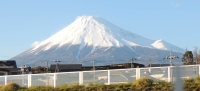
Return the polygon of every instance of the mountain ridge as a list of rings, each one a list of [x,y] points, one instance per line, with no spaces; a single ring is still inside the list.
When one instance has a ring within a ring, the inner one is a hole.
[[[113,52],[120,52],[126,54],[123,58],[135,57],[139,57],[136,52],[136,48],[149,48],[153,50],[164,51],[168,51],[173,49],[174,52],[182,52],[181,48],[179,48],[162,40],[157,40],[155,41],[136,34],[129,31],[124,30],[104,19],[99,17],[89,16],[82,16],[77,18],[74,22],[69,25],[53,35],[47,39],[43,41],[35,43],[33,47],[19,55],[11,59],[23,60],[20,62],[22,63],[26,61],[24,60],[29,60],[37,62],[41,60],[50,60],[54,58],[49,57],[47,56],[52,54],[50,53],[54,53],[55,57],[55,59],[61,59],[67,61],[66,59],[74,61],[86,60],[99,58],[100,57],[105,58],[105,60],[119,58],[116,56],[123,55],[119,53],[117,54]],[[41,55],[45,56],[46,58],[37,59],[36,57],[40,56]],[[110,57],[106,57],[108,56],[104,55],[102,55],[108,51],[109,49],[108,55],[112,56]],[[57,56],[59,55],[56,54],[63,54],[63,58]],[[29,56],[31,55],[35,57],[33,57]],[[127,54],[127,53],[131,53],[132,54]],[[65,56],[70,56],[68,57],[70,58],[66,57]]]

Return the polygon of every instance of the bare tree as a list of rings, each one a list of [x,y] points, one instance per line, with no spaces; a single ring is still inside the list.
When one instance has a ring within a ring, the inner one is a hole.
[[[198,55],[199,57],[198,51],[198,47],[194,47],[196,48],[194,49],[193,54],[194,54],[196,63],[199,63],[198,58],[199,60]]]

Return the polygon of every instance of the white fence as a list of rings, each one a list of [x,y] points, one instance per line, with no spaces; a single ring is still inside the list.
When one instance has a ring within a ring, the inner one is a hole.
[[[174,82],[176,73],[178,73],[175,69],[175,67],[153,67],[149,68],[137,68],[125,69],[105,70],[88,71],[72,72],[55,73],[35,74],[16,75],[12,75],[0,76],[0,85],[5,85],[9,83],[16,83],[23,87],[38,86],[54,86],[54,87],[62,85],[68,85],[76,83],[87,85],[87,84],[91,83],[110,84],[124,83],[136,81],[136,79],[142,78],[143,77],[147,77],[154,80],[161,80],[170,82]],[[181,78],[193,78],[198,76],[199,74],[200,76],[200,65],[189,65],[187,66],[180,66],[180,74]]]

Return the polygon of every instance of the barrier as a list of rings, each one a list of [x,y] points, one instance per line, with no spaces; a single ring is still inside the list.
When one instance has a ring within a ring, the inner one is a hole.
[[[66,72],[54,73],[34,74],[14,75],[10,75],[0,76],[0,85],[5,85],[9,83],[16,83],[23,87],[40,86],[51,86],[55,87],[57,86],[74,84],[76,83],[82,85],[86,85],[90,83],[107,84],[107,85],[112,84],[124,83],[133,82],[140,78],[145,77],[147,77],[154,80],[160,80],[170,82],[174,82],[176,78],[175,78],[177,74],[176,73],[175,67],[171,66],[167,66],[169,67],[161,67],[141,68],[134,68],[124,69],[104,70],[87,71],[73,72]],[[200,65],[184,65],[179,67],[180,69],[179,76],[184,79],[187,78],[193,78],[197,77],[200,73]]]

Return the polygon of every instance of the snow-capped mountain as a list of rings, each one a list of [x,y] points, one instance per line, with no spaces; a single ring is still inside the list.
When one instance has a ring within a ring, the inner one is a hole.
[[[168,55],[168,50],[173,50],[173,52],[183,52],[183,50],[177,47],[162,40],[155,41],[141,36],[125,30],[99,17],[87,16],[82,16],[77,18],[74,22],[58,32],[47,39],[43,41],[33,43],[33,47],[17,56],[13,58],[19,62],[19,65],[24,64],[34,64],[40,61],[45,60],[54,60],[56,59],[61,60],[66,63],[79,63],[80,61],[93,60],[97,60],[99,65],[115,63],[127,62],[129,61],[122,61],[133,57],[138,58],[142,60],[146,59],[149,57],[153,57],[157,59],[162,57]],[[145,61],[141,61],[140,63],[145,63]]]
[[[173,50],[175,52],[180,52],[180,53],[184,52],[184,50],[167,42],[163,40],[157,40],[152,44],[151,44],[154,48],[162,50]]]

